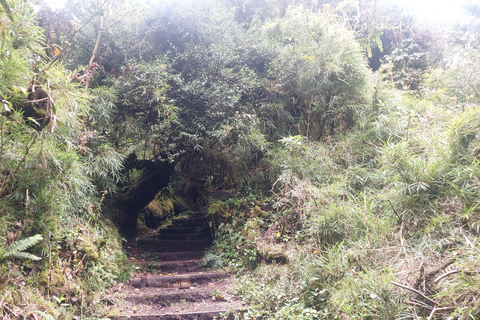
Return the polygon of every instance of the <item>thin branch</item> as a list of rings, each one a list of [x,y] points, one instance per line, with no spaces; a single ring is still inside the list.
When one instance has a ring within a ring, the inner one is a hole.
[[[465,91],[466,103],[468,106],[469,101],[469,97],[468,93],[469,85],[470,85],[469,83],[472,76],[478,66],[480,62],[480,58],[479,60],[477,60],[473,67],[471,69],[470,73],[469,73],[465,82]],[[465,111],[465,107],[463,107],[464,110],[462,111]]]
[[[393,281],[391,281],[392,284],[399,287],[410,291],[415,293],[419,295],[427,301],[434,305],[434,306],[438,305],[438,303],[430,298],[426,296],[421,292],[420,291],[415,289],[398,283]]]
[[[64,173],[63,172],[63,170],[61,166],[60,165],[60,161],[57,160],[53,154],[48,148],[48,146],[44,143],[42,144],[46,147],[45,148],[50,156],[51,156],[53,161],[59,170],[60,174]]]
[[[445,269],[456,261],[456,259],[451,259],[446,262],[442,264],[442,265],[432,270],[425,274],[424,278],[426,279],[430,279],[432,278],[441,271]]]
[[[409,140],[409,129],[411,121],[412,115],[410,114],[408,118],[408,120],[406,128],[406,140]]]
[[[6,277],[6,278],[3,283],[0,284],[0,291],[2,291],[5,286],[10,282],[12,278],[11,277],[11,272],[9,272]],[[2,299],[2,304],[0,304],[0,307],[3,303],[3,301]]]
[[[437,309],[438,308],[434,307],[431,312],[428,318],[426,319],[429,320],[433,319],[433,317],[435,313],[437,310]]]
[[[3,304],[3,308],[10,312],[13,316],[17,318],[18,316],[18,314],[17,314],[11,309],[6,305],[8,304]]]
[[[364,197],[364,202],[365,218],[366,232],[366,236],[368,247],[370,247],[371,246],[369,238],[370,238],[369,234],[368,217],[368,213],[367,202],[365,190],[364,191],[363,193]]]
[[[448,272],[442,275],[441,275],[434,280],[433,281],[433,282],[437,282],[444,278],[444,277],[448,277],[447,276],[461,272],[460,270],[455,270]]]
[[[398,135],[387,127],[383,122],[380,122],[380,125],[387,131],[392,135],[398,138],[403,140],[404,138]]]
[[[440,307],[435,309],[438,311],[443,311],[456,309],[456,307]]]
[[[100,17],[99,25],[99,29],[92,54],[90,60],[88,64],[90,66],[94,61],[95,60],[98,49],[102,35],[103,31],[103,17]],[[84,90],[84,91],[86,94],[89,86],[90,79],[87,76],[85,83]]]
[[[432,320],[434,315],[436,311],[442,311],[455,309],[455,307],[444,307],[436,308],[438,307],[433,307],[432,312],[431,310],[430,316],[426,319],[428,320]]]
[[[2,114],[0,117],[0,159],[1,161],[3,157],[4,141],[4,125],[5,119]]]
[[[50,97],[46,97],[44,98],[33,100],[29,100],[24,103],[34,103],[48,100]]]
[[[17,175],[16,174],[20,168],[20,167],[26,159],[30,151],[30,150],[33,146],[36,140],[37,136],[36,134],[33,138],[31,143],[27,148],[25,152],[25,154],[21,161],[18,164],[16,168],[13,173],[13,175]]]
[[[103,31],[103,17],[100,17],[99,28],[95,44],[89,63],[88,63],[89,65],[93,63],[96,57],[96,55],[99,45]]]
[[[410,305],[422,308],[432,308],[432,306],[425,304],[423,304],[411,301],[405,301],[404,303],[408,305]]]
[[[76,30],[72,33],[72,35],[68,38],[64,47],[60,50],[59,54],[54,57],[52,61],[48,64],[44,71],[46,71],[52,67],[54,63],[58,61],[58,60],[64,51],[65,52],[67,48],[71,45],[71,43],[78,32],[88,25],[97,15],[105,4],[109,1],[107,0],[106,1],[102,3],[100,7],[98,7],[96,11],[91,15],[89,19]]]

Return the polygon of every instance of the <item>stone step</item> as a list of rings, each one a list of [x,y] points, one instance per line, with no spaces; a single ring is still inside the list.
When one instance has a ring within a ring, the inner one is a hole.
[[[201,228],[197,227],[187,227],[185,228],[181,227],[171,226],[165,229],[161,229],[157,232],[160,234],[189,234],[201,232],[204,232],[208,229],[205,227]]]
[[[241,301],[236,300],[231,275],[225,272],[202,271],[200,260],[204,255],[207,247],[211,245],[212,237],[204,211],[193,216],[173,219],[170,225],[161,229],[155,234],[147,238],[140,239],[129,247],[131,263],[136,267],[129,285],[120,284],[114,288],[113,295],[121,297],[121,303],[115,304],[108,313],[108,318],[119,320],[193,320],[238,319],[246,310]]]
[[[225,301],[226,297],[224,295],[228,296],[230,300],[231,295],[228,292],[222,293],[218,291],[217,287],[212,285],[212,283],[209,283],[202,286],[191,286],[190,288],[178,289],[166,288],[160,289],[152,288],[149,290],[144,289],[128,296],[124,300],[132,303],[137,306],[142,305],[154,305],[157,307],[169,307],[175,304],[189,302],[193,303],[198,302],[214,303],[218,301]],[[230,280],[226,279],[221,282],[227,282]]]
[[[211,203],[217,200],[225,201],[229,199],[234,197],[234,195],[231,191],[225,190],[211,190],[209,198]]]
[[[203,273],[192,273],[180,275],[166,276],[156,276],[136,278],[131,278],[131,285],[135,288],[155,287],[162,288],[180,288],[184,289],[192,287],[195,284],[200,284],[208,282],[213,280],[226,278],[230,276],[230,274],[223,272],[207,272]]]
[[[204,216],[201,216],[197,217],[193,217],[179,218],[175,218],[171,221],[174,223],[192,222],[208,222],[208,219]]]
[[[211,241],[207,238],[196,240],[162,240],[149,238],[137,239],[137,249],[141,250],[145,252],[176,252],[195,251],[199,251],[203,252],[207,247],[211,245]]]
[[[108,317],[112,319],[123,320],[210,320],[217,319],[221,317],[226,320],[231,320],[235,319],[235,315],[236,311],[229,308],[224,308],[217,310],[210,310],[202,311],[204,310],[189,312],[173,312],[169,313],[147,314],[144,315],[140,314],[123,315],[113,316]]]
[[[183,222],[172,222],[174,223],[170,225],[166,228],[190,228],[188,227],[199,228],[205,227],[207,226],[207,222],[191,221],[192,222],[185,221],[181,221]]]
[[[162,240],[198,240],[212,237],[209,233],[203,232],[205,233],[182,234],[159,234],[155,235],[155,239]]]
[[[169,261],[156,262],[152,261],[145,261],[137,262],[136,265],[139,266],[141,271],[153,272],[162,273],[174,273],[172,272],[182,273],[200,271],[202,270],[200,263],[201,260],[197,259],[193,259],[191,260]]]
[[[200,259],[204,256],[205,252],[206,251],[182,251],[180,252],[151,252],[143,254],[142,253],[142,257],[146,257],[143,259],[150,259],[154,261],[176,261],[187,260]]]
[[[144,304],[155,304],[159,307],[167,307],[173,304],[178,303],[187,303],[205,301],[211,301],[215,290],[205,291],[188,292],[188,290],[184,290],[177,292],[175,292],[168,294],[141,296],[136,297],[132,296],[125,299],[128,300],[137,305]]]

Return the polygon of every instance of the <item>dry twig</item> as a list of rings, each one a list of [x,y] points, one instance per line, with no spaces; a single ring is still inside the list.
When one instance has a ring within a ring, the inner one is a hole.
[[[6,305],[8,304],[3,304],[3,308],[7,311],[11,313],[15,318],[17,318],[20,316],[16,313],[11,309]]]
[[[467,275],[474,275],[479,273],[480,272],[479,270],[473,271],[467,271],[457,270],[453,270],[451,271],[441,275],[434,280],[432,281],[434,282],[438,282],[445,277],[446,277],[453,274],[459,273],[463,273]]]
[[[447,277],[447,276],[461,272],[460,270],[453,270],[451,271],[441,275],[432,281],[434,282],[435,282],[435,283],[439,281],[445,277]]]
[[[432,299],[428,297],[418,290],[415,289],[398,283],[393,281],[391,281],[391,283],[399,287],[413,292],[417,294],[430,303],[435,306],[439,304],[438,303]]]

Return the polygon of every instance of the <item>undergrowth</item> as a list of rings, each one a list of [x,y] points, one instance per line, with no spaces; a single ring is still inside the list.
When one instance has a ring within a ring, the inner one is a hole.
[[[462,114],[447,110],[431,102],[389,89],[384,89],[385,101],[374,106],[360,118],[355,128],[320,142],[310,141],[304,137],[294,136],[281,139],[268,157],[271,168],[278,176],[268,197],[251,196],[245,193],[233,200],[211,204],[209,209],[217,228],[216,244],[211,253],[224,265],[230,265],[241,274],[238,281],[239,293],[251,307],[244,315],[245,319],[400,319],[472,319],[479,316],[480,308],[477,259],[479,248],[476,238],[479,231],[478,194],[478,108],[472,107]],[[273,248],[286,257],[281,262],[264,259],[264,252]]]
[[[5,319],[51,319],[100,318],[105,300],[104,291],[116,282],[126,280],[128,272],[123,266],[126,259],[122,251],[121,238],[105,210],[105,199],[116,191],[124,158],[109,144],[89,130],[84,121],[93,99],[90,95],[81,91],[81,85],[63,65],[49,60],[44,51],[44,34],[35,21],[35,12],[28,1],[2,1],[0,9],[0,107],[0,318]]]

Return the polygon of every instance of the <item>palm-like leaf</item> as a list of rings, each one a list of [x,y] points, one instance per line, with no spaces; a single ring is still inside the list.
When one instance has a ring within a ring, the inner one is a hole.
[[[0,3],[4,9],[9,18],[13,21],[13,15],[11,11],[10,7],[7,1],[5,0],[0,0]]]

